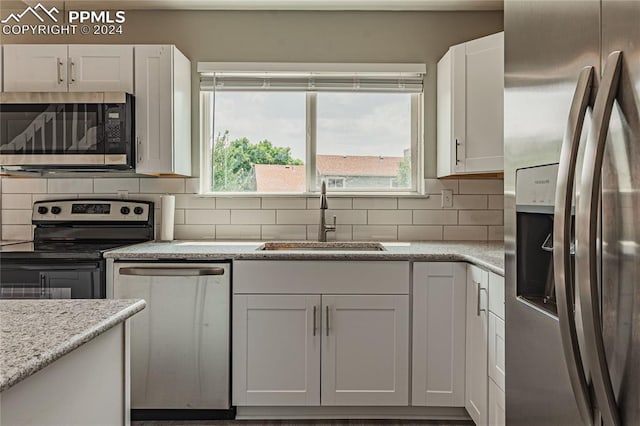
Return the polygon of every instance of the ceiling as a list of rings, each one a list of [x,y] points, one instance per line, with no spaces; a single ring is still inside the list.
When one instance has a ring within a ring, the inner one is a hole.
[[[134,10],[138,9],[205,10],[393,10],[416,11],[486,11],[503,10],[503,0],[104,0],[100,1],[80,0],[50,1],[40,0],[44,5],[66,6],[66,8],[101,9],[115,9]],[[22,0],[26,3],[33,5],[39,2],[34,0]],[[0,0],[0,4],[7,2]]]

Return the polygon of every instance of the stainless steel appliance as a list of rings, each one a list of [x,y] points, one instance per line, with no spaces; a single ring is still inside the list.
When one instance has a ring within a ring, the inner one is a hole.
[[[534,0],[505,0],[505,215],[506,283],[506,414],[508,425],[637,424],[640,414],[640,281],[639,230],[637,216],[640,209],[640,19],[640,2],[620,0],[540,1]]]
[[[144,201],[118,200],[75,199],[71,200],[50,200],[33,203],[32,222],[35,226],[34,241],[0,246],[0,299],[28,298],[47,299],[89,299],[106,297],[106,267],[102,254],[105,250],[153,239],[154,225],[153,203]]]
[[[134,99],[132,95],[124,93],[1,93],[0,98],[0,166],[10,170],[75,169],[103,170],[108,169],[125,170],[134,168]]]
[[[144,298],[147,302],[147,308],[131,320],[131,395],[132,419],[137,420],[235,418],[235,411],[230,408],[230,263],[146,262],[114,262],[113,294],[115,298]]]

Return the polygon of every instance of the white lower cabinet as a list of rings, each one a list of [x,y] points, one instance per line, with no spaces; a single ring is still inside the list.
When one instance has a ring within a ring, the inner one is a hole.
[[[461,407],[465,405],[465,322],[466,292],[466,264],[458,262],[424,262],[413,264],[413,317],[412,384],[412,406],[446,406]]]
[[[323,310],[322,371],[322,405],[358,406],[369,405],[408,405],[409,317],[408,296],[404,295],[322,295]]]
[[[489,405],[488,420],[490,426],[502,426],[506,424],[505,403],[505,394],[504,390],[500,389],[497,384],[492,381],[494,380],[489,380]]]
[[[466,315],[466,363],[465,374],[466,378],[465,395],[465,407],[477,426],[487,425],[488,419],[487,411],[488,401],[488,272],[469,264],[467,268]]]
[[[295,405],[314,406],[320,405],[320,346],[319,313],[322,298],[318,295],[235,295],[233,299],[234,308],[233,321],[233,405],[268,405],[291,406]]]
[[[233,326],[233,406],[409,406],[409,262],[253,261],[236,261],[234,265]],[[320,273],[325,279],[317,279]]]

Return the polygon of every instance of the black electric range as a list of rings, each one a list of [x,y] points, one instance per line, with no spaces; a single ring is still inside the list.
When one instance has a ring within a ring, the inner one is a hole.
[[[34,241],[0,246],[0,299],[32,298],[57,299],[89,299],[106,297],[106,269],[103,254],[107,250],[154,239],[154,203],[145,201],[96,199],[74,199],[70,200],[50,200],[33,203],[32,222],[34,226]]]

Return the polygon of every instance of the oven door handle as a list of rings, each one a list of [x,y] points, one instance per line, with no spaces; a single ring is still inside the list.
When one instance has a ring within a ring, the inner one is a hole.
[[[136,276],[181,276],[185,277],[192,276],[214,276],[224,275],[225,271],[223,267],[197,268],[185,268],[163,267],[126,267],[119,270],[119,275]]]

